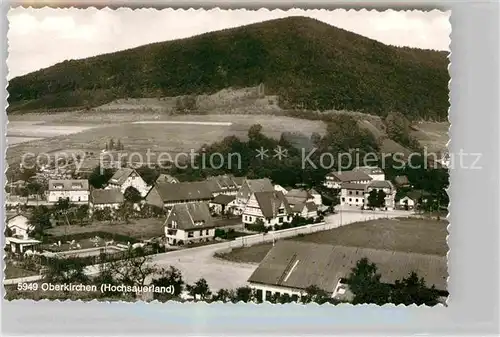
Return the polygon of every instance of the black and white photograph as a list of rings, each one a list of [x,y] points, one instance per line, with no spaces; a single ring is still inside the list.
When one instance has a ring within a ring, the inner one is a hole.
[[[153,301],[344,305],[353,304],[446,306],[448,297],[449,171],[474,154],[448,152],[450,94],[450,11],[390,10],[330,10],[124,9],[30,8],[16,7],[8,11],[8,94],[6,148],[4,283],[5,300],[40,300],[120,302]]]

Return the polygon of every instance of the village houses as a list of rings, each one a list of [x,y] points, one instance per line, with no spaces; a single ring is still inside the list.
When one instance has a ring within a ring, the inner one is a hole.
[[[366,184],[374,179],[364,172],[360,171],[339,171],[341,172],[334,171],[326,175],[325,180],[325,184],[324,182],[325,187],[333,189],[340,189],[342,184]]]
[[[318,207],[322,204],[315,204],[318,202],[318,198],[312,195],[309,191],[302,189],[291,189],[285,196],[285,197],[292,209],[293,213],[307,219],[312,218],[316,218],[318,215]]]
[[[260,192],[270,192],[275,191],[274,186],[268,178],[264,178],[262,179],[245,179],[241,187],[238,191],[236,195],[236,204],[237,208],[236,212],[239,214],[242,214],[245,207],[253,193]]]
[[[290,222],[293,218],[293,211],[287,200],[282,192],[278,192],[273,190],[274,191],[256,192],[252,194],[243,211],[242,218],[244,224],[254,224],[258,219],[262,220],[265,226],[268,227]]]
[[[180,181],[176,178],[171,175],[167,174],[160,174],[156,180],[155,182],[156,184],[161,183],[179,183]]]
[[[10,251],[15,254],[22,254],[31,249],[38,247],[41,241],[29,237],[30,231],[34,228],[29,223],[29,219],[24,215],[17,212],[13,214],[7,214],[7,218],[6,227],[11,231],[11,235],[6,237],[6,247],[10,248]]]
[[[141,197],[145,197],[149,191],[151,187],[147,185],[147,184],[142,178],[136,171],[135,169],[129,168],[119,168],[115,173],[108,182],[106,189],[119,189],[123,195],[127,189],[127,188],[132,187],[136,189],[140,193]]]
[[[89,201],[89,185],[88,180],[78,179],[76,180],[49,180],[48,187],[48,195],[47,200],[51,203],[57,203],[61,199],[69,199],[70,202],[76,204],[87,204]]]
[[[380,168],[375,166],[357,166],[359,167],[355,167],[352,171],[357,172],[362,172],[369,176],[372,180],[379,181],[384,181],[385,179],[385,175],[384,171]]]
[[[170,211],[164,224],[166,240],[169,245],[181,245],[195,242],[208,241],[213,240],[215,235],[215,226],[209,211],[209,207],[207,203],[200,202],[198,203],[187,203],[174,205]]]
[[[234,177],[233,175],[229,175],[225,175],[213,176],[207,178],[207,183],[211,190],[214,197],[221,194],[228,195],[232,195],[236,196],[237,193],[241,187],[245,179],[244,177]]]
[[[89,205],[89,211],[92,212],[98,209],[102,210],[103,209],[108,208],[112,210],[115,210],[119,208],[121,204],[125,201],[124,196],[119,189],[92,189],[91,191]]]
[[[234,214],[236,209],[236,196],[232,195],[219,194],[209,203],[210,209],[214,214],[219,215],[227,215]]]
[[[164,183],[159,183],[150,190],[145,199],[146,204],[169,208],[177,204],[196,202],[210,202],[213,198],[212,191],[206,181],[199,182]]]
[[[329,297],[347,301],[352,300],[352,295],[346,283],[346,279],[358,261],[364,258],[368,258],[370,262],[375,263],[381,276],[381,282],[386,284],[393,285],[395,281],[407,277],[412,271],[423,276],[427,285],[435,287],[443,298],[448,297],[447,286],[447,263],[446,256],[413,253],[357,247],[339,246],[296,241],[283,240],[277,242],[250,277],[248,281],[250,285],[264,301],[274,295],[288,294],[294,300],[298,300],[303,296],[307,294],[306,289],[313,284],[325,292]]]
[[[386,210],[393,210],[395,207],[395,200],[396,190],[390,181],[374,180],[366,184],[348,183],[341,184],[340,200],[340,204],[357,207],[369,207],[368,200],[369,193],[373,190],[383,190],[385,194],[385,203],[383,208]]]

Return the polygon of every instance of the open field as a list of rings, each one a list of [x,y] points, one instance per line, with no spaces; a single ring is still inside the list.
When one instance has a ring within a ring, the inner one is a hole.
[[[429,152],[437,152],[446,151],[446,144],[448,143],[449,139],[448,131],[451,123],[445,122],[421,122],[413,126],[414,131],[412,132],[412,136],[416,137],[420,141],[421,145],[427,147]]]
[[[58,226],[48,229],[46,233],[56,236],[61,236],[81,233],[94,232],[98,232],[98,231],[124,235],[136,238],[140,240],[145,240],[160,236],[164,234],[163,224],[164,220],[163,218],[150,218],[148,219],[143,219],[131,220],[131,223],[127,224],[111,224],[107,222],[96,223],[86,226]]]
[[[380,219],[356,223],[326,231],[295,237],[288,240],[303,241],[326,244],[362,247],[427,254],[446,255],[448,248],[446,241],[448,221],[411,218],[396,218],[394,219]],[[259,263],[271,248],[273,244],[270,243],[235,249],[229,253],[216,256],[234,262],[249,263]]]
[[[325,134],[325,124],[320,121],[311,121],[281,116],[233,115],[201,115],[197,116],[163,116],[162,121],[206,122],[206,124],[167,124],[155,123],[147,124],[143,122],[135,125],[131,120],[120,124],[119,120],[113,124],[102,124],[98,127],[88,128],[77,133],[67,134],[21,144],[9,148],[7,152],[7,159],[9,163],[16,162],[25,153],[49,153],[57,149],[75,149],[98,152],[104,148],[106,143],[112,138],[121,140],[125,147],[126,152],[136,152],[145,154],[148,149],[152,152],[166,152],[174,155],[180,152],[188,152],[192,149],[196,151],[204,144],[208,144],[221,140],[227,136],[234,135],[242,139],[246,139],[249,126],[258,123],[262,125],[264,134],[278,139],[283,131],[298,131],[308,136],[314,132]],[[77,126],[66,120],[62,125],[70,130]],[[30,127],[35,129],[41,126],[37,124]],[[225,124],[221,125],[211,125],[217,122]],[[149,120],[152,120],[152,114],[149,114]],[[133,115],[129,112],[127,116]]]

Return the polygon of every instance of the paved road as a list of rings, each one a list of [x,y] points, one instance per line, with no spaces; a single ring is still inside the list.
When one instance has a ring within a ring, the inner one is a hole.
[[[156,255],[152,256],[153,262],[156,266],[167,268],[172,265],[181,271],[185,282],[192,284],[202,277],[206,279],[211,289],[215,291],[222,288],[233,289],[246,285],[249,277],[258,266],[254,264],[235,263],[214,258],[214,253],[227,247],[227,244],[222,243],[180,250]],[[345,210],[340,213],[325,217],[325,222],[339,226],[349,224],[355,222],[364,221],[379,218],[391,218],[411,215],[409,211],[400,211],[382,212]],[[90,275],[94,274],[99,271],[94,265],[87,268],[86,273]],[[4,283],[8,282],[13,284],[15,280],[6,280]]]

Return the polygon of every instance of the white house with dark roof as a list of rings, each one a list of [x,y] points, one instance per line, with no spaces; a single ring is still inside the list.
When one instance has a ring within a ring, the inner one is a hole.
[[[443,297],[448,295],[447,288],[447,261],[446,256],[403,252],[368,248],[340,246],[285,240],[281,240],[276,243],[248,280],[250,287],[256,290],[264,301],[275,294],[288,294],[295,300],[306,294],[306,289],[310,286],[316,286],[327,293],[330,297],[350,301],[349,290],[345,282],[351,271],[362,258],[368,258],[370,262],[375,263],[381,278],[381,282],[387,284],[393,284],[397,281],[409,276],[412,272],[416,272],[419,277],[423,277],[428,287],[434,286]]]
[[[262,179],[245,179],[241,187],[238,191],[236,195],[236,199],[237,211],[240,215],[242,213],[250,198],[254,193],[259,192],[271,192],[276,191],[270,179],[266,178]]]
[[[233,195],[218,194],[214,199],[210,201],[209,206],[212,211],[216,214],[234,214],[234,213],[236,209],[236,197]]]
[[[115,173],[108,182],[106,189],[119,189],[122,194],[125,193],[126,189],[130,187],[134,187],[139,192],[142,197],[145,197],[149,191],[151,187],[147,185],[147,184],[142,178],[136,171],[135,169],[129,168],[119,168]]]
[[[84,204],[88,203],[89,199],[89,185],[88,180],[72,179],[74,180],[49,180],[48,186],[48,190],[47,201],[51,203],[57,203],[61,199],[69,199],[71,203],[78,204]]]
[[[169,183],[158,183],[149,191],[145,198],[145,202],[148,204],[160,207],[171,207],[177,204],[180,204],[194,202],[210,202],[213,198],[212,191],[209,185],[205,180],[201,182],[193,182]]]
[[[264,225],[268,227],[290,222],[293,218],[294,212],[282,192],[278,192],[273,190],[274,191],[257,192],[253,193],[245,207],[242,214],[242,220],[244,224],[253,224],[259,219],[263,221]]]
[[[367,184],[353,183],[342,183],[340,189],[341,187],[340,194],[340,205],[344,205],[351,206],[360,207],[365,205],[365,192]]]
[[[25,253],[28,250],[37,248],[41,242],[41,241],[34,239],[29,236],[30,231],[33,230],[33,226],[29,224],[29,219],[24,215],[19,213],[15,213],[7,216],[6,227],[11,231],[11,235],[5,238],[6,245],[12,253],[21,254]]]
[[[180,245],[194,242],[207,241],[214,239],[215,233],[215,226],[210,213],[208,203],[185,203],[174,205],[171,209],[164,223],[166,240],[169,245]]]
[[[91,212],[97,209],[103,209],[107,208],[114,209],[118,209],[124,201],[124,196],[119,189],[92,189],[90,195],[89,208]]]
[[[7,217],[6,227],[9,228],[12,233],[12,236],[23,238],[27,239],[29,233],[34,227],[29,224],[29,220],[24,214],[16,213]]]
[[[296,204],[292,206],[292,210],[294,214],[307,219],[314,219],[319,216],[318,215],[318,207],[314,202],[310,201],[311,202],[308,202]]]
[[[337,189],[341,189],[341,184],[345,183],[354,184],[366,184],[373,180],[369,175],[364,172],[360,171],[333,171],[326,176],[324,186],[328,188]]]
[[[342,183],[340,193],[340,205],[344,205],[356,207],[368,207],[368,196],[372,190],[382,190],[386,193],[384,210],[393,210],[395,207],[395,202],[396,190],[390,181],[373,180],[366,184],[348,183]]]

